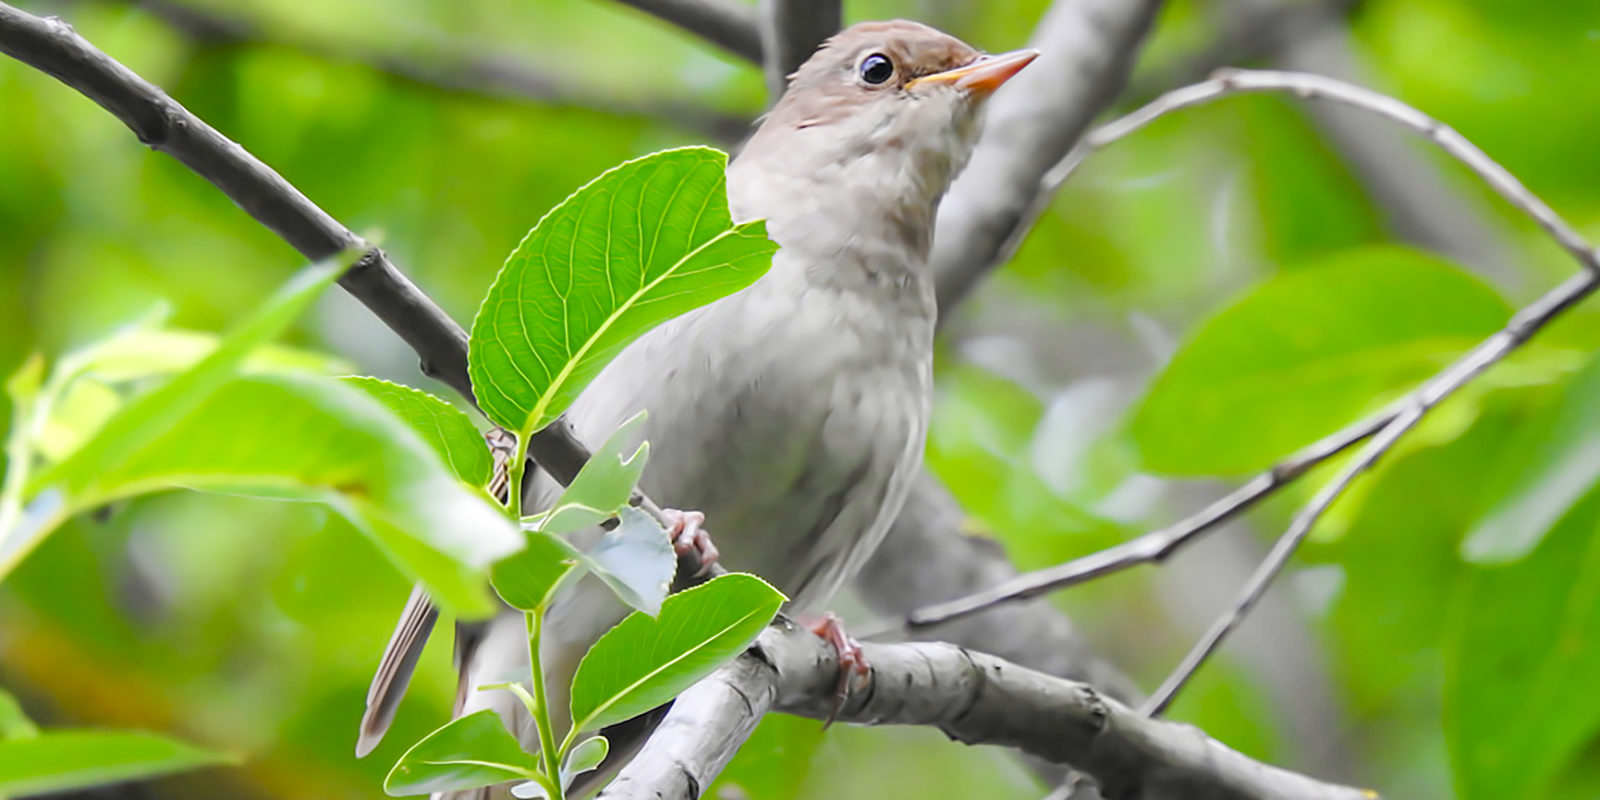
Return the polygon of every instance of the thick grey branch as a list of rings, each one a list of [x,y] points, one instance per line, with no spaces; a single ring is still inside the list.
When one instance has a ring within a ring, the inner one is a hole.
[[[983,136],[970,162],[940,206],[931,260],[942,318],[991,269],[1007,260],[1036,217],[1029,211],[1040,201],[1042,177],[1077,141],[1093,119],[1114,99],[1126,80],[1134,57],[1161,2],[1157,0],[1081,0],[1053,3],[1029,44],[1042,54],[991,100]]]
[[[896,724],[933,726],[961,743],[1009,746],[1079,771],[1096,782],[1107,799],[1213,798],[1231,800],[1292,798],[1375,798],[1374,793],[1330,784],[1248,759],[1190,726],[1145,718],[1089,685],[1043,674],[986,654],[947,644],[867,644],[863,645],[873,672],[839,711],[839,721],[873,725]],[[601,797],[688,800],[697,796],[731,755],[729,739],[746,737],[760,714],[769,709],[822,719],[829,713],[838,667],[833,648],[807,631],[781,621],[764,632],[753,649],[678,699],[666,718],[673,735],[655,735]]]
[[[760,30],[764,51],[763,67],[771,99],[774,103],[786,88],[787,76],[796,70],[817,48],[823,41],[838,31],[842,25],[842,0],[761,0]]]
[[[763,62],[763,47],[756,8],[736,0],[617,0],[695,34],[733,54],[759,65]]]

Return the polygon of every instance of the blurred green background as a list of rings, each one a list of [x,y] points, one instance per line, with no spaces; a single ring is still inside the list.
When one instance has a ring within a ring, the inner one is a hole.
[[[1093,158],[1059,195],[1012,263],[989,280],[946,326],[929,460],[974,518],[1026,568],[1060,562],[1181,517],[1247,474],[1408,388],[1574,268],[1561,252],[1454,163],[1388,127],[1274,98],[1244,97],[1185,113]],[[1443,408],[1336,507],[1263,605],[1170,712],[1251,756],[1398,797],[1600,797],[1600,500],[1594,499],[1598,309],[1584,306]],[[601,0],[210,0],[148,6],[110,0],[19,4],[68,18],[80,32],[269,163],[349,227],[379,236],[398,266],[464,322],[504,257],[545,210],[604,168],[646,151],[695,142],[729,147],[766,101],[759,71],[622,5]],[[116,797],[379,797],[382,775],[407,745],[445,719],[453,692],[447,636],[436,637],[392,732],[369,760],[351,757],[365,687],[409,587],[342,519],[308,506],[175,493],[71,523],[0,587],[0,681],[41,724],[150,728],[248,755],[246,763],[115,790]],[[0,58],[0,366],[8,371],[32,350],[56,355],[168,301],[178,326],[221,330],[301,265],[299,256],[175,161],[150,152],[93,103],[17,62]],[[1327,70],[1394,94],[1458,128],[1587,233],[1600,236],[1600,2],[1388,0],[1333,4],[1322,22],[1248,26],[1311,2],[1180,0],[1162,12],[1120,107],[1126,109],[1199,69],[1225,62]],[[931,730],[855,729],[773,718],[743,752],[724,783],[729,797],[1040,796],[1044,790],[1004,752],[955,746]],[[1097,649],[1151,688],[1219,611],[1327,468],[1172,563],[1103,580],[1057,598]],[[995,52],[1023,45],[1048,3],[1037,0],[849,0],[847,20],[913,16]],[[351,299],[331,293],[299,325],[293,343],[337,353],[365,372],[424,386],[409,352]],[[548,101],[430,81],[469,58],[546,75]],[[1546,479],[1576,487],[1535,530],[1516,514],[1519,492]],[[188,7],[244,25],[223,30],[196,25]],[[1508,506],[1520,541],[1483,522]]]

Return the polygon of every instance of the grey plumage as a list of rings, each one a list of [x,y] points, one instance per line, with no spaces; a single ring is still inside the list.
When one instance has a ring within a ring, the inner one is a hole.
[[[926,263],[937,202],[965,161],[976,136],[976,102],[1028,60],[983,85],[955,79],[980,54],[953,38],[913,22],[860,24],[838,35],[797,72],[787,93],[727,170],[730,207],[736,221],[766,217],[769,235],[781,245],[769,274],[744,291],[665,323],[627,347],[586,390],[567,415],[580,439],[596,445],[641,408],[650,411],[643,433],[653,453],[640,483],[657,500],[704,511],[727,568],[762,575],[789,595],[791,611],[817,607],[857,569],[887,531],[919,466],[930,410],[934,298]],[[542,654],[554,709],[566,707],[566,685],[589,644],[624,615],[625,608],[590,578],[559,599],[547,617]],[[472,686],[527,678],[526,644],[520,618],[508,613],[490,623],[460,665],[465,688],[458,713],[494,707],[525,742],[537,737],[522,707],[505,692],[474,692]],[[369,749],[386,726],[415,656],[390,653],[369,697],[361,747]],[[390,648],[419,648],[427,606],[414,595]],[[862,61],[880,53],[895,63],[894,79],[877,86],[863,79]],[[560,488],[541,475],[533,486],[534,504],[548,503]]]

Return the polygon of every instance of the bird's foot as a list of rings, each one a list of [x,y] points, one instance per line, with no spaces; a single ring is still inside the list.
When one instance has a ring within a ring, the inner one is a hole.
[[[711,539],[710,534],[702,527],[706,516],[700,511],[682,511],[674,509],[663,509],[663,514],[670,523],[667,531],[676,553],[681,556],[694,552],[701,566],[694,577],[704,577],[719,558],[719,552]]]
[[[846,632],[841,620],[831,612],[826,612],[819,618],[806,620],[802,623],[815,634],[827,641],[836,651],[839,669],[838,679],[829,713],[824,722],[824,728],[831,725],[845,704],[853,684],[861,682],[871,674],[871,668],[866,659],[860,643]]]

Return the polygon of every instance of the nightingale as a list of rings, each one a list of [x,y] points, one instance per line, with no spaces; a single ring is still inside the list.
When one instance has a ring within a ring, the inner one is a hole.
[[[726,170],[730,210],[735,221],[765,218],[769,236],[780,245],[770,271],[750,287],[650,330],[622,351],[578,398],[567,415],[577,435],[592,447],[642,408],[649,412],[643,433],[652,451],[640,484],[645,493],[697,511],[677,514],[673,533],[681,541],[700,540],[699,521],[709,520],[725,567],[762,576],[789,596],[789,612],[815,609],[864,563],[897,516],[921,461],[930,412],[935,304],[928,258],[938,202],[973,151],[983,100],[1038,55],[1034,50],[988,56],[955,38],[913,21],[858,23],[831,38],[791,76],[787,90]],[[473,687],[528,678],[526,635],[520,615],[507,612],[458,641],[458,715],[493,707],[525,743],[537,746],[537,733],[520,704],[506,692],[477,692]],[[566,689],[584,651],[627,610],[591,577],[554,602],[545,625],[541,657],[557,716],[567,705]],[[434,618],[424,593],[414,592],[372,687],[357,753],[369,752],[386,727]],[[550,503],[561,488],[541,474],[531,490],[535,503]]]

